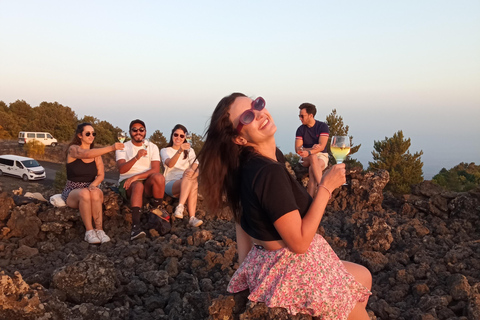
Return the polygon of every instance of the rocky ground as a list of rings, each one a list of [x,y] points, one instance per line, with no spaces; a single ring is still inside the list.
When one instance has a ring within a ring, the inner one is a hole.
[[[234,296],[227,294],[226,285],[237,267],[234,226],[227,208],[215,216],[204,212],[201,199],[197,215],[205,221],[200,228],[191,228],[185,221],[175,221],[169,234],[160,237],[152,228],[148,237],[133,242],[129,241],[130,212],[115,192],[105,187],[105,230],[113,241],[100,245],[90,245],[83,241],[84,229],[77,210],[53,207],[44,203],[15,204],[12,186],[2,178],[0,199],[0,319],[312,319],[307,315],[288,316],[283,309],[268,309],[264,305],[247,303],[245,293]],[[480,190],[464,193],[446,192],[427,181],[415,187],[412,194],[397,198],[382,191],[388,180],[388,172],[366,173],[352,173],[349,177],[349,185],[335,191],[319,230],[341,258],[366,265],[373,274],[373,292],[367,308],[372,319],[480,319]],[[47,199],[53,192],[47,188],[39,189]],[[166,199],[171,212],[175,204],[171,199]]]

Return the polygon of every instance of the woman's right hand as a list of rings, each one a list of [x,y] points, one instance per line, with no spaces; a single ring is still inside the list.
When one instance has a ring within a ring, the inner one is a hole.
[[[115,151],[116,150],[123,150],[124,148],[124,144],[119,142],[117,142],[113,145]]]
[[[184,143],[181,145],[181,149],[185,150],[189,150],[191,147],[192,146],[188,143]]]
[[[341,164],[337,164],[333,166],[323,174],[320,184],[323,185],[332,191],[342,185],[346,182],[346,174],[345,165],[346,164],[342,163]]]

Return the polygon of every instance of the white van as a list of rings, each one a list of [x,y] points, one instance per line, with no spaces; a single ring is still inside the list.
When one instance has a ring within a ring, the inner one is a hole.
[[[46,177],[45,169],[35,160],[31,158],[21,156],[11,155],[0,155],[0,176],[4,174],[7,175],[16,176],[22,178],[24,181],[33,180],[45,179]]]
[[[47,146],[51,146],[53,147],[57,145],[58,143],[57,139],[54,138],[50,133],[46,132],[19,132],[18,137],[18,141],[19,145],[23,145],[33,140],[36,140],[42,143]]]

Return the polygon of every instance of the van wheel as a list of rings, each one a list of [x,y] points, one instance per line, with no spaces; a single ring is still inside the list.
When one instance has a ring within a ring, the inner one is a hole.
[[[24,181],[28,181],[29,180],[27,175],[25,173],[22,177],[23,182]]]
[[[51,143],[51,147],[54,147],[58,144],[55,143]]]
[[[0,170],[0,176],[4,175],[3,174],[2,170]]]

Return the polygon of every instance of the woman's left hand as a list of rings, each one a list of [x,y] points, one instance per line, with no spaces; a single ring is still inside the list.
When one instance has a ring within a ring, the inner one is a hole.
[[[190,168],[188,169],[186,169],[184,175],[185,173],[185,177],[190,178],[192,178],[194,173],[194,171]]]

